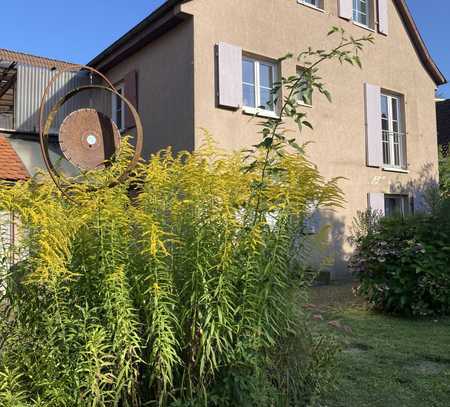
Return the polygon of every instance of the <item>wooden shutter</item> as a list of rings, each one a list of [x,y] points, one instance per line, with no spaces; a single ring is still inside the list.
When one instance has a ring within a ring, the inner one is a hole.
[[[376,167],[381,167],[383,164],[382,137],[381,116],[381,90],[379,86],[367,84],[366,82],[365,87],[365,116],[366,138],[366,147],[367,151],[366,154],[367,166]]]
[[[217,47],[218,55],[218,102],[220,106],[222,106],[237,109],[242,105],[243,92],[242,87],[242,48],[240,47],[224,43],[219,43]]]
[[[125,76],[124,81],[124,95],[132,104],[138,110],[138,82],[137,71],[131,71]],[[128,129],[135,127],[135,122],[130,110],[125,106],[125,128]]]
[[[351,0],[339,0],[339,16],[348,20],[352,20],[353,16],[353,1]]]
[[[369,193],[368,196],[368,208],[379,213],[381,213],[384,217],[385,213],[385,195],[382,193]]]
[[[383,34],[388,35],[389,17],[388,8],[389,6],[388,1],[390,0],[378,0],[378,28],[379,32]]]

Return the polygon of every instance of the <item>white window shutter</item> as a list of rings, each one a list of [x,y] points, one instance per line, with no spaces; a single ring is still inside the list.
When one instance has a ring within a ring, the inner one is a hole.
[[[379,23],[378,28],[379,32],[383,34],[388,35],[389,25],[389,15],[388,8],[389,6],[388,1],[390,0],[378,0],[378,17]]]
[[[219,43],[217,47],[218,51],[218,101],[220,106],[222,106],[237,109],[242,105],[243,96],[242,83],[242,48],[237,46],[224,43]]]
[[[383,193],[369,193],[368,196],[368,207],[373,211],[375,211],[379,213],[384,216],[385,214],[385,197]]]
[[[339,16],[348,20],[352,20],[353,16],[353,1],[351,0],[339,0]]]
[[[369,84],[365,82],[365,116],[366,138],[366,145],[367,153],[366,151],[367,166],[376,167],[381,167],[383,164],[382,137],[381,116],[381,90],[379,86]]]

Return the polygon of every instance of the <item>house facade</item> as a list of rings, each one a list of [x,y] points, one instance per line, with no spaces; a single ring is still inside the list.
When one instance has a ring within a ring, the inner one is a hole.
[[[313,94],[312,103],[300,105],[314,126],[314,131],[305,130],[297,136],[299,142],[312,142],[306,152],[325,177],[346,177],[341,185],[346,197],[345,207],[341,210],[320,214],[320,223],[333,225],[330,240],[336,278],[345,275],[345,262],[351,250],[347,242],[355,214],[370,207],[386,214],[425,210],[423,191],[437,181],[436,116],[434,100],[436,87],[447,82],[427,50],[404,0],[217,0],[213,2],[207,0],[169,1],[94,59],[90,65],[102,71],[124,92],[133,94],[143,121],[145,134],[144,150],[145,156],[169,145],[176,150],[194,150],[204,143],[204,129],[211,133],[220,146],[229,150],[245,148],[259,141],[258,116],[274,117],[278,111],[267,103],[273,83],[282,76],[290,76],[303,68],[293,60],[278,62],[279,58],[291,52],[295,54],[309,48],[328,49],[335,44],[326,34],[332,26],[342,27],[347,34],[357,38],[370,34],[375,37],[375,45],[368,45],[361,55],[363,66],[361,70],[333,62],[322,64],[320,74],[331,93],[333,100],[331,104],[323,97]],[[123,109],[112,99],[110,108],[114,119],[123,123]]]

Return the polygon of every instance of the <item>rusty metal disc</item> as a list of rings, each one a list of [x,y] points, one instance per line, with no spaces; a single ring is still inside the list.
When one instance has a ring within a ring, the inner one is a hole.
[[[105,161],[111,160],[119,145],[120,141],[120,131],[114,122],[104,114],[93,109],[85,108],[73,112],[67,116],[60,127],[59,134],[59,140],[62,151],[64,155],[71,163],[84,170],[90,170],[104,168]]]
[[[74,202],[75,202],[70,193],[71,186],[73,183],[70,179],[66,179],[55,167],[50,159],[49,148],[49,132],[60,108],[71,99],[82,92],[94,90],[104,91],[116,96],[121,99],[130,112],[134,120],[136,132],[134,154],[127,166],[117,178],[104,187],[113,187],[127,179],[132,170],[135,168],[141,158],[141,154],[143,146],[143,126],[139,115],[136,109],[131,102],[120,93],[117,90],[105,75],[93,68],[88,66],[78,65],[80,66],[67,68],[60,71],[54,75],[47,85],[42,96],[39,115],[39,134],[40,146],[44,162],[50,176],[65,197]],[[87,71],[91,76],[95,75],[101,78],[106,84],[106,86],[92,84],[88,85],[84,85],[70,91],[60,98],[53,106],[48,114],[45,114],[47,102],[52,88],[65,73],[75,71]],[[93,145],[97,145],[97,138],[94,140],[97,135],[90,131],[81,134],[81,143],[84,149],[89,149],[89,144]],[[113,130],[109,133],[114,135],[108,139],[115,142],[116,132],[113,124]],[[92,185],[88,191],[96,191],[103,187]],[[63,145],[67,152],[65,154],[70,155],[68,145]],[[103,129],[97,136],[104,135]],[[109,119],[107,128],[113,122]],[[89,168],[94,164],[88,163],[86,164]],[[99,157],[94,162],[100,162]],[[105,158],[109,154],[104,154]]]

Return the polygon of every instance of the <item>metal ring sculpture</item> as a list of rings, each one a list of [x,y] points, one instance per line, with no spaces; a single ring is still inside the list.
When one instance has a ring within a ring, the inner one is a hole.
[[[116,151],[120,140],[120,132],[115,123],[107,116],[93,109],[79,109],[68,115],[64,120],[59,129],[59,143],[65,157],[76,166],[83,169],[98,169]],[[45,106],[52,88],[59,78],[67,72],[74,72],[73,66],[60,71],[52,77],[43,94],[41,101],[39,118],[40,138],[40,147],[45,165],[53,181],[65,196],[72,199],[61,184],[61,176],[52,164],[48,150],[49,133],[56,116],[61,107],[72,98],[82,92],[95,89],[105,91],[120,98],[130,111],[133,117],[136,128],[136,144],[133,158],[127,167],[119,177],[107,186],[112,187],[125,180],[140,160],[143,143],[143,127],[138,113],[133,104],[121,94],[117,90],[105,75],[91,67],[80,65],[75,68],[80,72],[84,70],[98,76],[104,80],[107,86],[97,85],[92,84],[78,87],[60,98],[53,106],[44,124]],[[90,191],[94,191],[98,188],[91,187]]]

